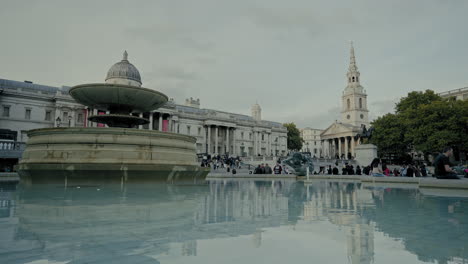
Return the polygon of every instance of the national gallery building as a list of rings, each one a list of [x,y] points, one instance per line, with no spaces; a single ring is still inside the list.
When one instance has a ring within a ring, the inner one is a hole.
[[[148,118],[151,122],[138,128],[185,134],[196,138],[197,153],[221,154],[228,154],[234,156],[279,156],[287,154],[287,130],[281,123],[262,120],[261,115],[261,108],[257,103],[251,107],[251,116],[201,108],[199,99],[188,98],[184,104],[177,104],[172,98],[162,107],[153,112],[141,113],[133,113],[133,115]],[[97,109],[90,109],[77,103],[68,93],[70,86],[55,87],[37,84],[27,81],[22,82],[12,80],[0,79],[0,142],[27,142],[27,130],[50,127],[85,127],[96,126],[105,128],[104,124],[97,124],[87,121],[88,116],[105,113]],[[141,86],[141,80],[139,72],[135,66],[130,63],[125,52],[123,59],[111,67],[107,74],[106,83],[116,83]]]

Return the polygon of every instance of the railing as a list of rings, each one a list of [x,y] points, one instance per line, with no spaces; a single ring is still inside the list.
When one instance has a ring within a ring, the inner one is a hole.
[[[25,148],[25,142],[9,141],[0,141],[0,158],[21,158],[21,156]]]
[[[448,91],[439,93],[438,95],[444,97],[444,96],[448,96],[460,93],[466,91],[468,91],[468,87],[463,87],[465,88],[461,88]]]

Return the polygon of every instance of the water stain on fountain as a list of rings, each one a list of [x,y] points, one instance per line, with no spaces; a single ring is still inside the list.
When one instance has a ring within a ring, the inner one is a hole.
[[[65,176],[68,183],[81,179],[121,181],[123,176],[127,181],[145,181],[204,180],[209,171],[205,168],[201,168],[198,164],[196,158],[195,138],[190,136],[152,130],[138,130],[137,126],[150,123],[148,119],[132,116],[134,112],[144,113],[157,109],[168,101],[168,97],[160,92],[150,89],[141,87],[141,79],[138,70],[128,60],[128,55],[125,51],[122,61],[117,63],[110,68],[105,83],[85,84],[72,87],[69,92],[76,101],[93,109],[102,110],[109,114],[89,116],[88,121],[106,124],[108,127],[89,127],[53,128],[37,129],[28,131],[29,140],[19,165],[19,174],[24,182],[39,182],[62,181]]]

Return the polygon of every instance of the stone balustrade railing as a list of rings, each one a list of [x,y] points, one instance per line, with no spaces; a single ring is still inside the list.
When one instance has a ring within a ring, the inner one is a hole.
[[[0,158],[20,158],[24,150],[26,145],[25,142],[12,141],[8,141],[4,140],[0,142]]]

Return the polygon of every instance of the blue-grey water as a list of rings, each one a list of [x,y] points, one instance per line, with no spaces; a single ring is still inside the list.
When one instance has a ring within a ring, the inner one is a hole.
[[[67,186],[53,185],[0,185],[0,263],[10,264],[21,263],[37,264],[48,263],[275,263],[468,263],[468,200],[466,191],[423,190],[403,188],[399,186],[375,186],[356,183],[318,181],[312,184],[293,181],[245,181],[213,181],[208,184],[133,184],[119,185],[87,184]]]

